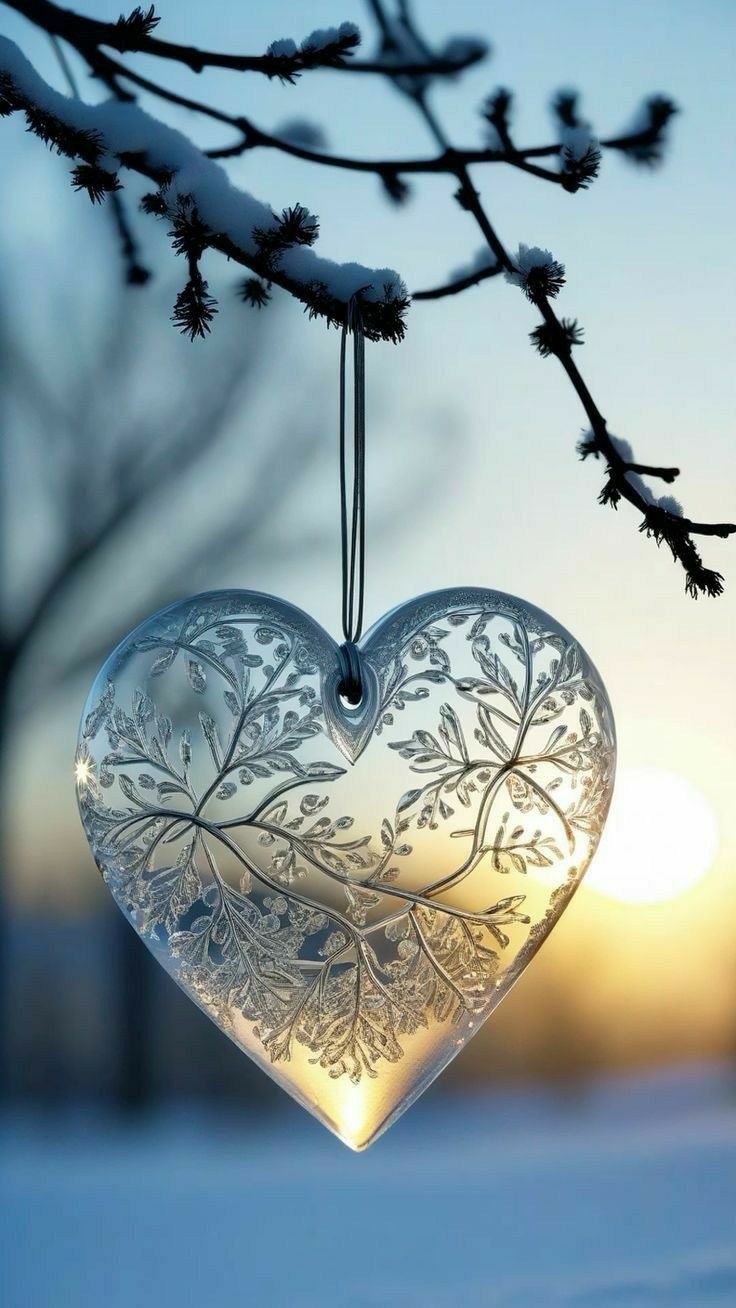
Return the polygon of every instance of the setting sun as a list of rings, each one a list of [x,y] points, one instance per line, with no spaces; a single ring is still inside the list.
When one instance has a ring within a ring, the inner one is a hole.
[[[652,903],[675,899],[700,881],[712,864],[718,845],[718,833],[715,815],[708,801],[696,786],[678,774],[657,768],[624,768],[619,771],[609,818],[600,846],[585,880],[588,888],[625,903]]]

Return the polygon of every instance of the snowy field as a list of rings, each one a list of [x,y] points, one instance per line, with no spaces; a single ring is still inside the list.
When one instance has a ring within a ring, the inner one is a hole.
[[[163,1114],[135,1127],[111,1126],[96,1118],[6,1118],[2,1125],[3,1169],[0,1247],[4,1308],[124,1308],[239,1305],[455,1308],[733,1308],[736,1303],[736,1077],[726,1069],[691,1069],[604,1083],[565,1099],[537,1091],[508,1090],[469,1100],[432,1092],[364,1156],[352,1154],[294,1107],[266,1117],[258,1128],[246,1118],[185,1111]]]

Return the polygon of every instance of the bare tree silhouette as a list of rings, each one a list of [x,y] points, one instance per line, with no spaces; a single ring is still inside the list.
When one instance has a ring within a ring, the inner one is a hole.
[[[52,697],[90,673],[117,640],[146,613],[191,588],[191,575],[214,573],[213,564],[280,548],[268,526],[275,502],[300,482],[319,445],[320,431],[307,420],[282,425],[288,458],[280,457],[276,435],[268,440],[268,465],[257,441],[249,442],[251,458],[237,457],[243,488],[236,510],[226,512],[210,487],[184,510],[170,547],[155,528],[157,512],[164,511],[164,535],[178,506],[213,469],[226,467],[228,441],[241,430],[269,334],[260,331],[245,351],[234,332],[229,343],[182,364],[168,348],[169,333],[155,323],[139,295],[120,284],[113,271],[97,325],[71,323],[71,355],[52,377],[30,341],[21,339],[16,314],[0,315],[0,424],[5,502],[3,519],[5,541],[0,622],[0,804],[6,799],[8,740],[20,715],[41,716]],[[121,918],[119,934],[120,1056],[119,1095],[124,1102],[136,1102],[147,1090],[146,1032],[140,1017],[148,1003],[151,962]],[[41,498],[48,542],[42,549],[32,528],[34,496]],[[125,568],[136,567],[136,585],[125,585]],[[0,892],[7,858],[0,846]],[[320,547],[320,532],[306,545]],[[94,623],[83,621],[92,608]]]
[[[197,352],[168,328],[164,315],[151,311],[150,295],[171,296],[166,284],[144,295],[120,281],[113,261],[102,259],[107,275],[91,312],[70,295],[63,298],[74,306],[53,358],[47,358],[13,300],[0,308],[0,458],[3,468],[4,561],[0,578],[0,807],[7,804],[11,736],[31,714],[41,751],[49,706],[60,699],[82,699],[84,685],[116,642],[148,613],[185,593],[215,585],[242,560],[252,577],[260,561],[317,560],[333,548],[337,605],[338,522],[337,435],[325,432],[319,405],[305,405],[297,387],[276,420],[259,429],[258,402],[273,384],[273,333],[280,329],[278,310],[271,324],[249,333],[241,304],[232,303],[238,327]],[[115,914],[119,1061],[117,1095],[122,1104],[134,1105],[147,1098],[151,1082],[148,1017],[155,964],[125,922]],[[370,519],[377,538],[389,539],[402,521],[400,465]],[[427,482],[458,444],[444,440],[440,425],[424,431]],[[305,503],[304,485],[328,486],[334,481],[334,514],[317,512],[309,518],[289,508]],[[3,947],[3,889],[8,858],[6,819],[0,826],[0,983],[8,974]],[[420,496],[423,488],[409,445],[401,453]]]

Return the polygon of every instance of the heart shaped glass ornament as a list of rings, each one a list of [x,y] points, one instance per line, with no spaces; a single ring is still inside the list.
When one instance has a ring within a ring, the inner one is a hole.
[[[182,601],[152,616],[120,644],[98,674],[84,712],[75,765],[81,817],[97,864],[122,911],[177,983],[243,1051],[353,1149],[362,1149],[404,1111],[463,1047],[516,981],[568,904],[595,850],[607,814],[614,778],[615,740],[611,708],[601,678],[578,643],[555,621],[528,603],[488,589],[456,589],[414,599],[383,618],[360,643],[363,696],[355,707],[342,698],[339,648],[316,622],[291,605],[258,593],[223,590]]]

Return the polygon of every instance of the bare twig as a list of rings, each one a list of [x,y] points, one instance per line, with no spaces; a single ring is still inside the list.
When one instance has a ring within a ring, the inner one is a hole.
[[[433,288],[412,292],[412,301],[422,301],[440,299],[458,294],[467,289],[493,277],[497,276],[504,270],[498,265],[492,265],[456,278],[448,282]]]

